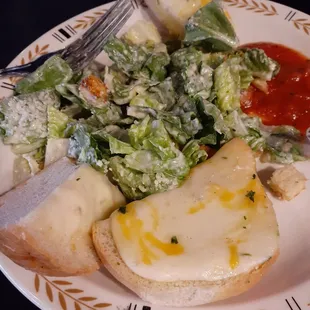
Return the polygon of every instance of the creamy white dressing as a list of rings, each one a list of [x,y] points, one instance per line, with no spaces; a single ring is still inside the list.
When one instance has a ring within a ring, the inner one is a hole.
[[[125,215],[118,211],[114,212],[111,218],[111,227],[113,236],[120,255],[128,267],[135,273],[145,278],[160,281],[195,280],[215,281],[247,272],[267,260],[274,255],[278,248],[277,224],[275,215],[270,202],[265,196],[263,188],[257,177],[253,178],[255,171],[255,160],[250,149],[241,140],[235,140],[226,145],[210,160],[193,169],[188,179],[180,188],[164,193],[150,196],[141,201],[135,202],[127,206]],[[255,189],[254,203],[246,195],[251,189]],[[170,244],[173,237],[177,237],[178,245]]]

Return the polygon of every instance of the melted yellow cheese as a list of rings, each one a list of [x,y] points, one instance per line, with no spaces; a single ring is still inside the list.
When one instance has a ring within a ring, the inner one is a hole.
[[[190,214],[194,214],[205,208],[205,203],[201,202],[199,202],[189,209],[188,213]]]
[[[111,230],[118,250],[123,260],[131,270],[142,277],[158,281],[201,280],[214,281],[249,271],[265,261],[277,251],[278,245],[277,224],[275,215],[270,202],[266,196],[263,187],[258,178],[252,179],[255,172],[255,160],[252,152],[242,140],[235,139],[223,147],[211,160],[199,165],[191,171],[190,175],[180,188],[168,192],[150,196],[145,199],[131,203],[127,206],[125,214],[118,211],[111,216]],[[249,253],[251,256],[244,256],[239,253]],[[223,156],[227,157],[226,161],[220,160]],[[253,195],[247,195],[251,191],[256,193]]]
[[[134,244],[132,245],[137,247],[137,251],[140,255],[140,261],[147,265],[151,265],[153,260],[159,259],[152,249],[152,247],[156,249],[161,251],[167,255],[179,255],[183,253],[184,249],[182,245],[172,243],[171,239],[166,242],[159,240],[153,233],[149,231],[145,231],[143,221],[137,217],[136,209],[140,203],[138,202],[133,202],[126,207],[126,213],[118,212],[117,217],[118,222],[122,231],[123,237]],[[157,230],[159,218],[157,209],[151,204],[145,204],[150,206],[151,214],[153,222],[152,225],[152,230],[155,231]]]
[[[239,255],[237,245],[233,244],[235,245],[229,245],[230,257],[229,262],[231,269],[235,269],[239,264]]]

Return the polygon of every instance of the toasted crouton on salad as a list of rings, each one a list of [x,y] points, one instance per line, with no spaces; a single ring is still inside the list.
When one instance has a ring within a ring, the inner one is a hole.
[[[276,195],[280,198],[288,201],[291,200],[302,192],[306,187],[306,179],[304,175],[300,172],[292,165],[288,165],[275,171],[272,176],[268,182],[269,185]]]

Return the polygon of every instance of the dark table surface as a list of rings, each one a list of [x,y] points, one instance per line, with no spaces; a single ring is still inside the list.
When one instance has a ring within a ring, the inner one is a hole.
[[[1,1],[0,14],[0,27],[1,31],[0,38],[1,45],[0,60],[0,68],[4,67],[23,49],[40,36],[50,29],[69,18],[84,11],[108,2],[107,0],[91,0],[83,1],[61,0],[46,1],[38,0],[12,0],[8,1]],[[0,282],[2,301],[1,305],[9,303],[9,307],[1,307],[1,309],[28,310],[38,309],[25,298],[22,294],[18,292],[10,282],[0,272]],[[310,4],[309,0],[276,0],[281,3],[310,14]]]

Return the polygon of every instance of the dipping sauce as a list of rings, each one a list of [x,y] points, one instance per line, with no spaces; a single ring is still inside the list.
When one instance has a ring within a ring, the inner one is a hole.
[[[268,82],[268,95],[253,86],[250,87],[248,91],[244,92],[241,97],[241,105],[244,112],[250,115],[256,115],[260,117],[265,125],[289,125],[293,126],[305,134],[310,125],[310,60],[300,53],[282,45],[271,43],[253,43],[242,47],[259,48],[264,50],[268,56],[277,61],[281,66],[280,72],[272,81]]]

